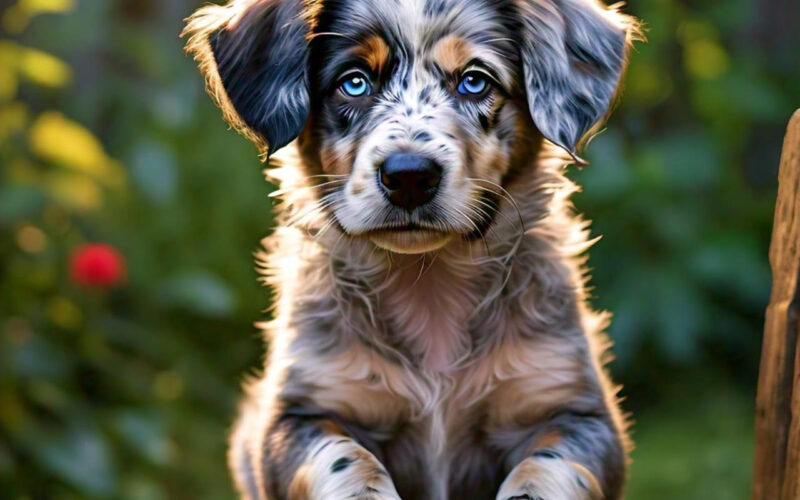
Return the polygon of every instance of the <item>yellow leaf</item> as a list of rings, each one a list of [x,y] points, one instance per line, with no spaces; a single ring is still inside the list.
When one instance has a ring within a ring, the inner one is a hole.
[[[62,87],[71,81],[72,77],[72,72],[70,67],[59,59],[45,52],[31,48],[22,48],[18,62],[20,74],[34,83],[45,86],[52,87]]]
[[[102,203],[102,191],[98,184],[91,179],[87,177],[64,172],[54,172],[47,176],[44,182],[46,190],[58,201],[68,208],[83,212],[87,212],[99,208]]]
[[[55,56],[34,48],[23,47],[15,43],[3,40],[0,44],[0,98],[8,100],[16,93],[17,80],[21,77],[35,84],[50,87],[62,87],[72,80],[72,70],[68,65]]]
[[[120,186],[124,180],[124,171],[119,164],[108,156],[98,139],[86,128],[55,111],[48,111],[39,116],[30,129],[29,138],[30,147],[35,154],[40,157],[89,176],[111,186]]]
[[[33,15],[41,13],[63,13],[73,10],[75,4],[75,0],[20,0],[18,6]]]

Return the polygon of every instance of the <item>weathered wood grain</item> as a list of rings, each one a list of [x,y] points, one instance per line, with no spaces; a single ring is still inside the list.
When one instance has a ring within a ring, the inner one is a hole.
[[[769,259],[773,276],[770,303],[767,307],[756,405],[754,474],[752,494],[753,500],[800,500],[800,351],[798,343],[800,332],[800,199],[800,109],[791,118],[784,141],[779,173],[779,185]]]

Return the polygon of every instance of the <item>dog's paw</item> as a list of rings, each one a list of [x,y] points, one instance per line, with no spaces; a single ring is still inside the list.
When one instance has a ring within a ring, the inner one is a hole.
[[[401,500],[387,471],[374,455],[350,438],[333,438],[321,444],[313,453],[311,465],[298,472],[295,478],[290,498],[296,500]]]
[[[509,474],[501,486],[496,500],[602,500],[602,491],[595,477],[583,466],[565,459],[560,455],[554,452],[542,450],[534,454],[516,466]]]

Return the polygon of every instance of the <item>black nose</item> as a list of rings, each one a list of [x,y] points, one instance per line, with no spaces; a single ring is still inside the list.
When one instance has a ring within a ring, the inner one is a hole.
[[[389,156],[381,165],[379,171],[381,183],[388,198],[396,206],[411,210],[430,201],[436,193],[442,177],[442,167],[435,162],[420,155],[403,153],[397,153]]]

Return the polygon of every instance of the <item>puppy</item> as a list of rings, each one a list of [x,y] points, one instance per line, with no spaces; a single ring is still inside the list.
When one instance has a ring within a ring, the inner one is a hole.
[[[264,326],[269,353],[264,376],[250,382],[230,442],[229,463],[243,499],[617,499],[623,494],[628,446],[623,418],[602,365],[606,316],[592,311],[587,304],[582,254],[587,247],[587,224],[574,214],[568,198],[577,188],[563,175],[567,164],[581,161],[575,152],[610,108],[636,31],[635,20],[590,0],[234,0],[226,6],[205,6],[189,19],[187,49],[198,61],[209,91],[230,124],[260,147],[275,167],[268,174],[281,182],[279,227],[265,242],[267,251],[259,257],[265,281],[276,289],[275,318]]]

